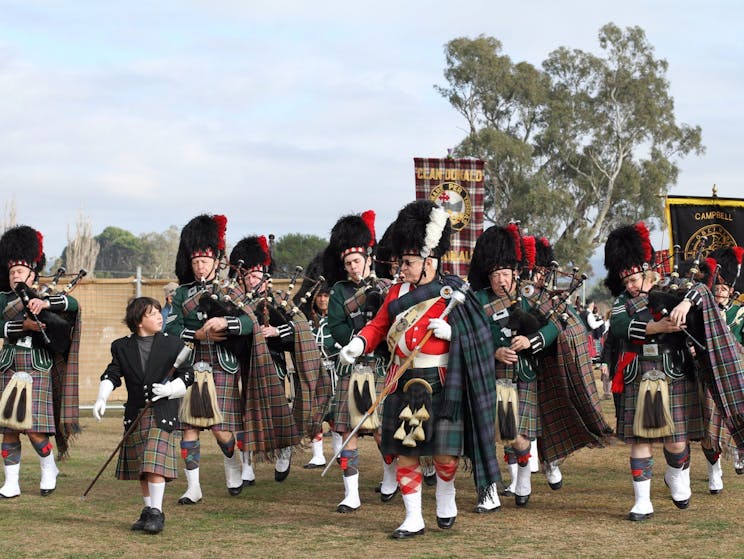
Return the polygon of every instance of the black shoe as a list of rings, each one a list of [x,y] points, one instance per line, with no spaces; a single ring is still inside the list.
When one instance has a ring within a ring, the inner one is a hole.
[[[672,500],[676,507],[680,509],[688,509],[690,498],[678,501],[672,498]],[[669,488],[670,486],[666,479],[665,475],[664,480],[665,485]]]
[[[343,504],[339,504],[336,509],[337,514],[338,513],[342,513],[342,514],[354,512],[359,509],[359,507],[353,508],[347,505]]]
[[[145,506],[142,510],[139,519],[132,524],[131,530],[135,531],[139,531],[143,530],[146,523],[150,518],[152,514],[152,510],[150,506]]]
[[[399,491],[399,487],[396,486],[395,490],[391,493],[390,494],[386,493],[385,493],[380,490],[380,500],[383,502],[388,502],[394,498],[395,496]]]
[[[243,487],[242,483],[240,486],[232,488],[230,487],[227,488],[230,495],[233,496],[239,496],[242,491]]]
[[[194,501],[188,497],[184,496],[182,497],[176,502],[180,505],[194,505],[198,503],[200,501]]]
[[[303,469],[312,469],[325,468],[326,464],[316,464],[309,462],[303,466]]]
[[[673,499],[673,502],[677,508],[682,509],[687,509],[689,505],[690,499],[688,499],[677,501]]]
[[[381,493],[381,487],[382,483],[381,482],[375,487],[374,492],[377,493]]]
[[[475,507],[474,512],[478,514],[486,514],[500,511],[502,507],[498,506],[490,509],[480,504]]]
[[[744,474],[744,468],[735,468],[735,471],[737,475],[741,475]]]
[[[165,516],[162,512],[157,509],[152,508],[151,511],[151,516],[146,522],[143,527],[144,532],[151,534],[156,534],[161,533],[164,527]]]
[[[515,502],[516,506],[521,507],[523,507],[527,505],[530,497],[530,495],[522,496],[516,495],[515,493]]]
[[[254,486],[255,484],[255,480],[243,480],[243,484],[242,482],[243,487]]]
[[[291,468],[291,463],[290,465],[285,472],[280,472],[275,469],[275,481],[277,482],[281,482],[285,480],[288,476],[290,472]]]
[[[649,513],[645,514],[630,512],[628,515],[627,519],[630,521],[644,521],[653,517],[653,513]]]
[[[500,491],[499,492],[500,495],[503,496],[512,497],[510,496],[515,496],[515,493],[508,489],[508,487],[506,487]]]
[[[51,495],[55,490],[55,488],[51,488],[53,489],[40,489],[40,494],[43,498],[44,497]]]
[[[555,483],[550,483],[549,481],[549,486],[551,490],[558,490],[562,488],[563,484],[563,480],[561,478],[561,480]]]
[[[710,489],[709,491],[711,495],[717,495],[722,493],[722,489]]]
[[[437,516],[437,524],[440,529],[450,529],[455,524],[456,516],[446,518],[442,518]]]
[[[419,535],[423,535],[425,532],[425,527],[420,530],[415,532],[406,531],[408,530],[396,529],[391,535],[391,539],[404,539],[414,537]]]
[[[422,478],[424,479],[424,483],[428,486],[435,486],[437,481],[436,478],[436,473],[430,475],[426,475]]]

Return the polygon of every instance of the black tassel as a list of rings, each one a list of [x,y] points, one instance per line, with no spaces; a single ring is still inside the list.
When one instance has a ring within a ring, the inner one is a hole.
[[[17,391],[17,386],[13,386],[9,397],[3,410],[3,418],[7,420],[11,418],[13,413],[13,409],[16,397]]]
[[[205,382],[202,388],[201,393],[202,407],[204,415],[201,417],[210,418],[214,417],[214,411],[211,400],[211,395],[209,389],[209,385]]]
[[[512,440],[516,438],[517,430],[514,411],[512,402],[507,402],[505,411],[503,403],[499,407],[499,421],[500,433],[502,440]]]
[[[26,417],[26,410],[27,390],[25,386],[21,390],[18,400],[17,415],[17,420],[20,424],[24,422]]]
[[[651,393],[650,389],[646,391],[643,400],[643,409],[642,424],[644,429],[655,429],[659,427],[656,421],[655,406],[655,399]]]
[[[661,428],[666,426],[666,421],[663,400],[661,391],[657,391],[657,393],[653,397],[653,417],[657,427]]]
[[[355,406],[360,413],[364,413],[371,407],[372,403],[371,395],[369,387],[365,379],[361,393],[358,381],[354,383],[353,394]]]
[[[205,417],[203,408],[201,392],[198,381],[195,381],[191,386],[190,409],[190,415],[195,418]]]

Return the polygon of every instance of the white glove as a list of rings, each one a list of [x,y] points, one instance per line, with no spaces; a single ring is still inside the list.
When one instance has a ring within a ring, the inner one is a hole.
[[[365,344],[363,338],[356,336],[351,339],[349,343],[340,350],[339,355],[340,362],[345,365],[352,365],[359,356],[363,353]]]
[[[177,378],[164,384],[156,383],[152,384],[152,392],[155,396],[152,400],[153,402],[162,398],[175,399],[183,397],[186,393],[186,387],[184,382],[181,378]]]
[[[105,379],[100,382],[98,395],[93,407],[93,416],[100,422],[106,410],[106,403],[108,398],[114,389],[115,388],[113,382],[107,379]]]
[[[451,325],[443,319],[439,318],[432,318],[429,322],[427,329],[432,330],[435,337],[446,341],[450,341],[452,332]]]

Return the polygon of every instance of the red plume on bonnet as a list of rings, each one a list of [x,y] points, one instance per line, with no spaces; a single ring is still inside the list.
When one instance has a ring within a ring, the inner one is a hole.
[[[742,259],[744,255],[744,247],[736,246],[731,248],[733,249],[732,250],[739,265],[743,264],[742,263]]]
[[[268,267],[271,263],[270,250],[265,235],[258,236],[258,242],[262,250],[266,256],[265,260],[264,260],[263,264]]]
[[[519,229],[515,223],[510,223],[505,228],[508,233],[512,236],[514,245],[515,254],[518,262],[521,262],[522,258],[522,254]]]
[[[376,237],[375,232],[375,221],[376,215],[373,210],[367,210],[360,215],[365,224],[369,228],[371,238],[370,239],[369,246],[374,246]]]
[[[635,228],[639,235],[643,252],[643,256],[644,262],[650,262],[652,255],[652,251],[653,251],[649,236],[649,232],[643,221],[636,223]]]
[[[226,216],[222,215],[214,215],[213,218],[217,225],[218,243],[217,247],[219,251],[224,252],[226,245],[225,239],[226,231],[227,220]]]
[[[36,234],[38,241],[38,252],[37,256],[35,260],[36,263],[40,262],[43,256],[43,236],[41,232],[37,230],[36,229]]]
[[[524,247],[526,269],[530,270],[534,269],[536,262],[536,240],[534,236],[523,236],[522,239],[523,249]]]

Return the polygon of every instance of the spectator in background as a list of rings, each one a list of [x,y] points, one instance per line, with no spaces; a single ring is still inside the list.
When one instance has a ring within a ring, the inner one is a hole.
[[[168,282],[164,287],[164,304],[162,305],[161,312],[163,320],[162,323],[162,331],[164,331],[167,323],[168,316],[172,314],[172,306],[173,296],[178,286],[179,285],[173,282]]]

